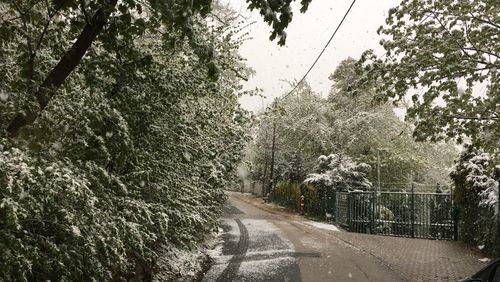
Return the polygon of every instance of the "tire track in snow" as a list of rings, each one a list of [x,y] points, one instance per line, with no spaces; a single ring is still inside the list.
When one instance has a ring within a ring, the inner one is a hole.
[[[240,219],[235,219],[239,229],[240,233],[240,237],[237,248],[236,253],[231,259],[227,267],[226,268],[217,279],[216,282],[222,282],[233,281],[245,256],[248,249],[249,244],[249,240],[248,231]]]

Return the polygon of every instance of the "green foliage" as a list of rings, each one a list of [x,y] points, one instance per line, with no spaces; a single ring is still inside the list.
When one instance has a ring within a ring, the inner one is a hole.
[[[367,163],[355,163],[349,156],[333,154],[331,154],[327,156],[323,155],[318,158],[318,164],[316,169],[316,173],[309,174],[304,182],[307,184],[312,184],[318,187],[339,191],[366,190],[371,188],[372,184],[366,177],[371,168]]]
[[[323,193],[315,185],[299,183],[291,181],[282,181],[277,184],[273,197],[274,201],[283,206],[291,209],[295,211],[299,211],[300,198],[303,194],[304,198],[304,209],[307,214],[314,216],[324,216],[324,210],[320,204],[320,200],[319,193]]]
[[[320,210],[319,205],[320,198],[319,197],[319,193],[320,193],[319,189],[315,185],[305,184],[301,184],[301,186],[300,187],[305,199],[305,212],[312,215],[320,216],[324,216],[324,210]]]
[[[412,136],[412,126],[399,118],[390,104],[374,105],[372,101],[377,89],[373,87],[358,88],[354,82],[360,77],[358,65],[354,59],[348,58],[342,62],[330,77],[333,83],[328,99],[324,99],[314,93],[306,82],[300,84],[293,94],[276,102],[278,107],[269,109],[257,117],[251,155],[249,161],[255,169],[250,176],[254,179],[269,183],[271,147],[274,123],[276,130],[275,171],[276,181],[289,179],[285,172],[290,170],[292,156],[304,160],[296,167],[307,172],[312,172],[317,162],[317,156],[335,153],[351,156],[354,161],[366,163],[375,169],[378,156],[380,160],[381,181],[386,189],[401,190],[407,182],[408,176],[412,173],[415,181],[434,187],[436,183],[447,184],[448,180],[447,168],[451,166],[457,151],[453,144],[443,142],[435,144],[427,142],[415,142]],[[372,168],[367,177],[374,184],[377,180],[377,170]]]
[[[380,93],[377,88],[372,85],[365,85],[361,87],[355,83],[367,74],[361,70],[354,59],[346,58],[329,78],[334,82],[328,98],[330,107],[334,109],[329,115],[331,127],[335,129],[332,138],[336,144],[334,152],[340,152],[352,156],[356,161],[365,162],[375,167],[380,160],[381,183],[406,183],[408,175],[412,174],[414,181],[430,184],[434,187],[435,183],[447,184],[447,169],[452,163],[457,151],[452,144],[442,142],[435,144],[427,142],[415,142],[412,136],[413,129],[409,123],[405,122],[396,114],[393,106],[387,103],[381,104],[373,104],[373,98]],[[377,169],[372,169],[369,179],[375,182]],[[388,185],[384,188],[400,190],[398,186]]]
[[[238,31],[228,25],[218,26],[205,18],[214,13],[211,0],[196,1],[158,0],[138,1],[132,0],[26,1],[0,1],[0,135],[17,138],[0,140],[0,200],[0,249],[1,261],[0,280],[91,280],[130,279],[142,271],[148,276],[161,248],[192,248],[217,226],[225,196],[221,188],[232,185],[236,167],[246,140],[248,114],[238,106],[237,95],[242,93],[240,79],[251,73],[237,53],[239,42],[233,39]],[[285,42],[285,29],[292,19],[291,1],[284,2],[251,0],[248,7],[266,12],[265,20],[273,25],[273,40],[277,35],[282,46]],[[302,1],[303,12],[310,1]]]
[[[454,183],[454,197],[455,203],[459,209],[459,233],[460,239],[467,243],[477,245],[483,245],[486,251],[496,255],[500,252],[500,238],[497,233],[500,222],[498,222],[498,198],[490,204],[480,204],[484,200],[482,196],[484,192],[491,187],[498,189],[498,180],[494,180],[493,169],[490,155],[468,145],[460,155],[450,175]]]
[[[263,17],[264,21],[268,23],[272,28],[272,32],[269,40],[274,40],[277,36],[279,39],[278,44],[282,46],[285,45],[286,39],[286,34],[285,30],[292,19],[293,14],[290,6],[295,0],[276,1],[270,0],[248,0],[245,2],[249,3],[249,9],[252,10],[257,9]],[[308,6],[312,0],[301,0],[301,12],[305,12],[307,10]]]
[[[304,159],[299,153],[295,153],[290,155],[285,155],[283,160],[279,163],[277,169],[278,175],[278,179],[285,179],[294,182],[301,183],[306,177],[307,173],[304,166]]]
[[[297,211],[299,208],[300,198],[301,194],[300,183],[289,181],[284,181],[277,185],[273,196],[276,202],[283,206],[290,208]]]
[[[470,1],[454,0],[425,1],[415,0],[404,0],[398,6],[390,10],[385,25],[378,30],[383,37],[380,44],[386,49],[386,58],[377,58],[370,50],[364,54],[361,63],[365,63],[366,76],[358,81],[364,82],[369,81],[377,87],[377,97],[384,102],[389,99],[400,101],[411,95],[411,105],[408,109],[408,119],[415,124],[414,135],[418,140],[428,140],[435,141],[451,139],[461,143],[471,141],[474,145],[482,148],[489,152],[497,152],[500,138],[500,115],[498,106],[500,97],[498,70],[500,66],[500,44],[497,38],[500,30],[500,7],[495,0]]]
[[[179,43],[174,50],[167,46],[159,31],[166,26],[138,31],[145,20],[150,24],[157,19],[139,16],[139,4],[134,1],[121,1],[112,22],[88,51],[78,67],[68,78],[33,125],[25,127],[16,139],[0,139],[0,257],[0,280],[102,281],[114,279],[131,279],[143,271],[147,280],[163,248],[188,250],[194,247],[217,227],[225,197],[223,188],[233,185],[235,170],[245,144],[249,115],[238,106],[237,97],[241,90],[240,80],[231,69],[247,71],[236,52],[239,43],[232,39],[235,30],[230,27],[210,27],[200,21],[195,24],[198,39],[210,44],[218,54],[218,62],[230,67],[220,71],[218,80],[213,80],[197,49],[187,43]],[[45,23],[45,3],[41,2],[31,6],[0,3],[1,16],[17,15],[20,9],[32,15],[25,32],[22,20],[16,19],[10,24],[2,18],[1,29],[10,35],[10,41],[1,36],[0,128],[4,130],[14,115],[32,104],[34,99],[27,95],[59,59],[84,23],[79,5],[84,2],[89,11],[101,4],[93,1],[68,2],[59,12],[67,16],[53,18],[37,50],[33,66],[26,62],[33,54],[26,39],[38,39]],[[166,9],[163,2],[149,1],[160,9]],[[33,67],[26,74],[26,66]]]

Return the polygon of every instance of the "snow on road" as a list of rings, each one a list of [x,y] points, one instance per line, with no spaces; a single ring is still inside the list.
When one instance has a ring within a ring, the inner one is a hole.
[[[335,225],[326,223],[311,221],[305,221],[304,223],[311,226],[321,229],[331,231],[340,231]]]
[[[296,260],[293,255],[295,251],[292,243],[285,239],[280,229],[275,226],[272,222],[264,219],[257,219],[243,218],[241,219],[223,218],[222,225],[224,232],[222,233],[223,243],[209,253],[214,260],[214,264],[204,278],[203,281],[282,281],[295,281],[300,278],[299,270],[296,264]]]

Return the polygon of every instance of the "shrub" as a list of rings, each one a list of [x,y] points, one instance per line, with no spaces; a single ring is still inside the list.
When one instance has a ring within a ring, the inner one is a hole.
[[[455,186],[454,195],[455,202],[459,210],[459,238],[465,242],[471,244],[484,246],[484,250],[492,254],[500,254],[500,236],[498,228],[499,224],[498,219],[498,195],[496,201],[491,199],[498,194],[498,181],[500,174],[498,167],[492,166],[493,158],[489,155],[471,146],[467,146],[458,159],[450,174]]]

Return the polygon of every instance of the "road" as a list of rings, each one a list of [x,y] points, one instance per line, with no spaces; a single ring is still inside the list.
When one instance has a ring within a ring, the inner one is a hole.
[[[215,262],[205,276],[203,281],[335,281],[405,281],[376,258],[334,236],[336,229],[333,225],[319,224],[300,218],[278,213],[271,213],[256,207],[245,201],[236,193],[230,193],[222,221],[222,241],[219,247],[210,253]]]

